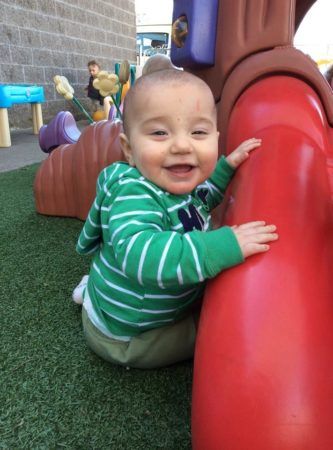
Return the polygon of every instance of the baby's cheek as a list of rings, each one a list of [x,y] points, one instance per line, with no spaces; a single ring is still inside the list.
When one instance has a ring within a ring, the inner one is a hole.
[[[156,169],[159,167],[156,162],[154,157],[153,159],[151,154],[146,154],[146,153],[141,155],[139,159],[137,159],[137,163],[136,166],[138,170],[142,173],[142,175],[149,179],[151,179],[154,175],[156,173]]]
[[[142,155],[139,163],[142,169],[145,170],[150,170],[150,169],[152,166],[152,161],[151,157],[148,156],[150,155]]]
[[[149,168],[154,170],[158,168],[163,166],[164,162],[164,156],[159,153],[156,151],[148,151],[150,152],[145,152],[141,154],[140,160],[142,165]]]
[[[149,164],[149,161],[151,161],[152,155],[145,152],[144,154],[141,154],[140,159],[141,160],[141,164]]]
[[[207,176],[207,178],[212,174],[215,169],[217,160],[212,159],[211,161],[207,162],[206,170]]]

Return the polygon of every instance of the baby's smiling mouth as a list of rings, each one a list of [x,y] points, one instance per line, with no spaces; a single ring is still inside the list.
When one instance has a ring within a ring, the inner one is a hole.
[[[194,168],[194,166],[189,164],[177,164],[173,165],[165,167],[165,169],[171,172],[171,173],[179,175],[188,173],[189,172]]]

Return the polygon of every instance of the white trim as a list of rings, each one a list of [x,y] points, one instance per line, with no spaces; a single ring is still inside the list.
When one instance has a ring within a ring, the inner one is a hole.
[[[177,233],[173,232],[172,233],[166,244],[162,254],[162,256],[159,264],[157,276],[157,281],[160,288],[163,289],[165,288],[162,281],[162,272],[165,262],[166,258],[172,242],[175,237],[176,237]]]
[[[154,211],[136,210],[138,211],[130,211],[123,213],[113,215],[110,219],[109,222],[123,217],[132,216],[134,215],[137,216],[141,214],[142,215],[156,215],[160,217],[163,217],[163,213]]]
[[[192,251],[193,256],[195,263],[199,281],[204,281],[204,276],[203,278],[201,267],[199,261],[197,252],[195,247],[189,235],[187,234],[184,235],[184,236],[187,241],[188,241]]]
[[[139,264],[138,271],[137,275],[139,284],[143,286],[142,276],[142,272],[143,266],[148,248],[154,236],[151,236],[151,237],[145,244],[142,252],[140,258]]]

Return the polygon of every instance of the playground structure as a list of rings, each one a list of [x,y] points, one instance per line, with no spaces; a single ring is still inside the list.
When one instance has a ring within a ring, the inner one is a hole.
[[[102,120],[88,126],[81,134],[71,113],[67,111],[62,111],[57,114],[48,125],[44,125],[40,130],[39,137],[39,143],[41,150],[51,154],[42,164],[37,173],[34,184],[35,201],[37,211],[42,214],[73,217],[84,220],[87,215],[95,194],[95,182],[100,171],[105,167],[115,161],[123,158],[118,141],[118,136],[122,128],[118,116],[122,109],[122,101],[128,89],[135,79],[135,66],[128,64],[128,76],[110,108],[108,120]],[[115,73],[119,76],[121,69],[121,64],[115,63]]]
[[[41,105],[44,101],[44,92],[43,87],[35,85],[25,84],[0,84],[0,147],[11,147],[11,141],[8,114],[8,108],[12,107],[13,104],[21,104],[30,103],[32,115],[33,131],[34,134],[38,134],[43,124]]]
[[[330,274],[333,258],[332,190],[333,186],[332,157],[333,94],[331,89],[313,61],[292,46],[294,33],[306,12],[315,1],[275,1],[247,0],[210,2],[211,11],[203,10],[200,2],[176,1],[174,13],[175,32],[182,31],[183,47],[173,48],[172,61],[203,78],[212,88],[218,108],[223,150],[227,153],[246,137],[254,136],[263,140],[262,146],[236,174],[224,203],[223,223],[229,225],[260,219],[277,225],[280,238],[266,255],[256,255],[244,264],[224,272],[208,284],[201,315],[195,355],[192,414],[192,437],[194,450],[310,450],[314,449],[329,450],[333,445],[332,418],[333,372],[333,287]],[[197,33],[203,19],[211,33]],[[207,56],[204,46],[215,49],[215,53]]]
[[[36,175],[34,183],[35,202],[37,211],[42,214],[57,216],[74,217],[84,220],[86,218],[92,202],[95,196],[97,177],[101,170],[113,162],[122,159],[118,137],[122,127],[121,122],[105,120],[90,125],[84,129],[77,142],[60,145],[51,152],[47,159],[43,161]]]
[[[194,365],[192,432],[194,450],[314,450],[330,450],[333,445],[333,380],[333,286],[330,274],[333,258],[333,227],[332,204],[333,176],[332,156],[333,96],[331,89],[313,61],[292,46],[293,36],[302,19],[315,0],[215,0],[210,2],[175,0],[173,20],[175,36],[181,46],[172,48],[172,62],[200,76],[211,86],[218,108],[218,126],[221,133],[221,151],[228,152],[246,138],[254,136],[263,140],[262,147],[237,171],[223,205],[223,224],[234,224],[260,219],[277,225],[280,238],[266,255],[255,255],[244,264],[226,271],[208,284],[200,320]],[[105,121],[89,126],[80,137],[77,143],[56,148],[42,164],[35,181],[36,208],[40,213],[85,218],[94,196],[97,174],[108,164],[121,158],[117,137],[122,126],[116,122]]]

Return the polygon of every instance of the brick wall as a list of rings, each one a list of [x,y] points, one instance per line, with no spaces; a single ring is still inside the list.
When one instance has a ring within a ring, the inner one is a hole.
[[[89,107],[84,88],[87,84],[89,76],[86,63],[93,58],[99,61],[103,69],[114,72],[114,63],[126,59],[135,63],[135,0],[0,0],[0,83],[32,83],[44,86],[46,101],[42,106],[44,123],[48,122],[58,111],[69,110],[74,113],[77,119],[84,117],[71,104],[63,99],[54,89],[53,76],[58,74],[66,76],[75,90],[75,94],[85,106]],[[21,128],[31,127],[30,104],[25,105],[15,105],[9,110],[10,127]]]

